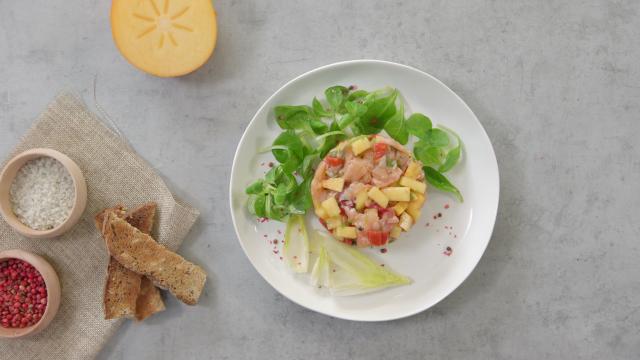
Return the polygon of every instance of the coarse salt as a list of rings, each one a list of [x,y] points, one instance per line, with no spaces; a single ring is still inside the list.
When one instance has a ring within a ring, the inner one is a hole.
[[[73,207],[75,196],[74,182],[66,168],[58,160],[48,157],[41,157],[27,162],[19,170],[11,185],[10,194],[13,212],[23,224],[34,230],[48,230],[57,227],[67,219]]]

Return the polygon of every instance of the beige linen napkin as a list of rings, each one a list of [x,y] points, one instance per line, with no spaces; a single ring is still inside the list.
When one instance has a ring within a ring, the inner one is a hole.
[[[94,225],[93,217],[100,209],[122,203],[130,208],[148,201],[154,201],[159,205],[154,234],[156,240],[172,249],[177,249],[199,215],[197,210],[176,200],[172,195],[163,181],[144,160],[137,155],[121,138],[109,129],[74,95],[62,94],[50,105],[24,137],[9,158],[30,148],[43,147],[51,148],[66,154],[77,163],[84,173],[88,189],[88,200],[87,207],[79,223],[70,231],[59,238],[40,240],[28,239],[17,234],[0,218],[0,250],[19,248],[44,256],[56,270],[61,281],[62,297],[59,312],[48,328],[36,335],[21,339],[0,339],[0,359],[85,359],[95,357],[102,347],[121,324],[123,320],[104,320],[102,303],[108,257],[104,242]]]

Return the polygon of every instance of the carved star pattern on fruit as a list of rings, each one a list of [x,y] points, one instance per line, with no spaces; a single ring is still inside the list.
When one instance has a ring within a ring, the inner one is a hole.
[[[154,0],[148,0],[153,13],[152,15],[146,15],[135,12],[133,14],[134,17],[142,21],[151,24],[136,36],[138,39],[152,34],[156,32],[160,33],[158,44],[158,48],[162,48],[165,43],[165,37],[167,37],[173,46],[179,46],[171,30],[178,30],[190,32],[193,32],[193,28],[176,21],[186,13],[190,9],[189,5],[185,6],[178,11],[172,14],[169,13],[170,6],[169,4],[169,0],[164,0],[162,11],[162,13]]]
[[[113,38],[118,49],[129,62],[139,69],[151,74],[162,77],[171,77],[184,75],[197,69],[207,61],[213,52],[216,43],[217,33],[216,13],[210,0],[112,0],[111,19]]]

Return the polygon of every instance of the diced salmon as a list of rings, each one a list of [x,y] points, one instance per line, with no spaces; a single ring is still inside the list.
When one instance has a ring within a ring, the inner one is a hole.
[[[371,172],[373,168],[373,163],[366,160],[366,159],[354,157],[345,163],[344,168],[344,173],[343,177],[346,182],[361,182],[368,183],[371,178]]]
[[[354,201],[356,197],[359,192],[366,189],[368,186],[360,182],[352,182],[342,193],[340,199],[343,200],[343,199],[350,200]]]
[[[398,218],[394,213],[390,212],[385,212],[380,220],[381,228],[383,232],[387,232],[387,233],[391,232],[391,231],[395,225],[399,223],[399,219]]]
[[[358,156],[354,155],[350,146],[346,143],[339,145],[344,163],[340,165],[334,158],[321,162],[317,169],[311,184],[311,192],[314,204],[316,208],[329,197],[336,196],[344,219],[351,226],[357,227],[357,237],[354,242],[358,247],[381,246],[387,243],[389,234],[399,222],[399,218],[391,208],[384,208],[380,207],[369,199],[364,203],[366,208],[362,211],[362,198],[358,210],[355,205],[358,194],[374,186],[385,188],[397,182],[403,175],[411,161],[416,161],[408,150],[394,140],[378,136],[369,137],[375,145]],[[339,193],[322,188],[322,181],[329,177],[338,177],[344,178],[345,188]],[[418,180],[424,180],[424,172],[418,173]],[[341,239],[352,244],[352,240]]]
[[[371,171],[372,178],[372,182],[375,186],[380,187],[386,187],[399,180],[403,173],[403,171],[398,167],[388,167],[385,160],[379,161],[375,168]]]
[[[359,247],[366,247],[370,246],[370,242],[366,232],[364,231],[359,231],[358,234],[356,241],[356,245]]]

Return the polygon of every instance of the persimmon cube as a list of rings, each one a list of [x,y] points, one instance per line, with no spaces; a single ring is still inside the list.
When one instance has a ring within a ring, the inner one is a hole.
[[[418,193],[416,192],[412,192],[411,195],[411,201],[409,202],[414,202],[419,204],[422,205],[426,199],[425,194]]]
[[[355,200],[356,210],[361,211],[365,206],[366,201],[368,197],[366,191],[360,191],[356,196],[356,202]]]
[[[330,179],[323,180],[322,184],[323,188],[338,192],[342,191],[344,186],[344,178],[328,178]]]
[[[413,219],[409,214],[405,212],[400,216],[400,220],[399,225],[404,231],[407,231],[412,227],[413,223]]]
[[[368,197],[374,201],[380,206],[384,208],[386,208],[388,204],[389,200],[389,198],[377,187],[373,187],[367,192]]]
[[[333,217],[326,220],[326,224],[328,229],[330,230],[338,228],[342,226],[343,224],[342,217],[338,216],[339,217]]]
[[[327,217],[336,217],[340,215],[340,209],[336,200],[334,197],[330,197],[321,203],[322,207],[325,211]]]
[[[381,190],[387,197],[391,201],[410,201],[411,188],[407,187],[388,187]]]
[[[404,176],[400,179],[400,185],[408,187],[412,190],[418,193],[424,194],[426,190],[426,184],[423,182]]]
[[[421,168],[420,163],[416,162],[417,161],[412,161],[408,166],[406,170],[405,171],[404,176],[405,176],[416,180],[420,173]]]
[[[414,221],[421,217],[421,209],[425,201],[425,196],[422,194],[417,193],[413,192],[412,194],[412,198],[414,198],[409,203],[407,207],[406,212],[410,215],[411,215],[414,220]]]
[[[394,211],[397,216],[400,216],[407,208],[409,204],[408,202],[398,202],[393,208]]]
[[[372,147],[371,143],[366,137],[362,137],[352,143],[352,150],[354,154],[354,155],[358,156],[359,155],[370,148]]]
[[[344,238],[353,239],[357,238],[357,231],[355,227],[338,227],[335,232],[336,236]]]
[[[422,209],[409,206],[406,210],[405,214],[406,213],[408,214],[414,219],[419,219],[421,215],[421,210]]]

